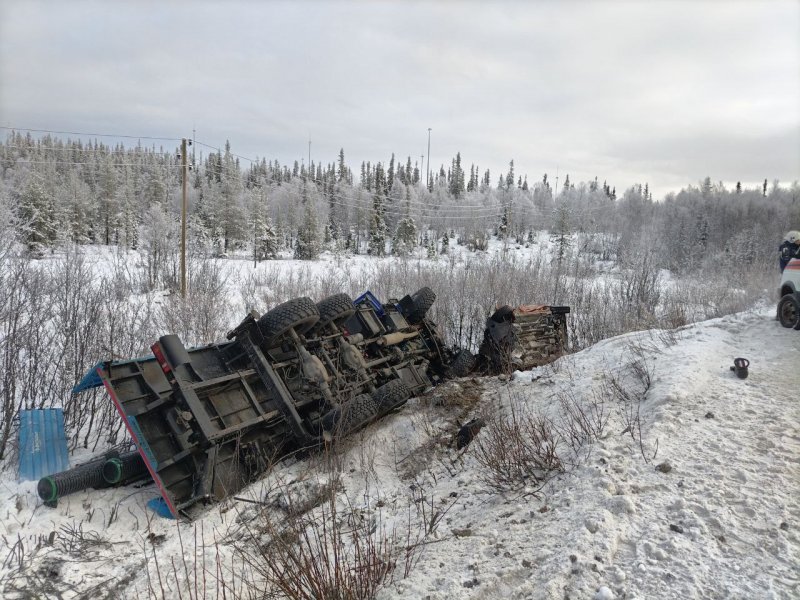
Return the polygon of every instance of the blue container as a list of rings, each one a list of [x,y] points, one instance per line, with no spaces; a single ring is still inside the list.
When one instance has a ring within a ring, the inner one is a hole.
[[[63,409],[59,408],[51,409],[25,410],[20,411],[19,447],[19,477],[20,481],[31,480],[36,481],[46,476],[69,469],[69,461],[64,424]]]

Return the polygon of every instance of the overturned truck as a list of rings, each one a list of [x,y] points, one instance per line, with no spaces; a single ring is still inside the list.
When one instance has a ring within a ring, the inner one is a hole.
[[[477,370],[496,372],[520,339],[518,330],[488,325],[480,357],[446,347],[427,314],[435,299],[435,293],[426,286],[414,294],[382,305],[369,291],[354,301],[345,294],[333,295],[317,303],[306,297],[282,303],[263,315],[251,311],[227,336],[227,342],[187,349],[176,335],[164,335],[152,347],[153,356],[131,360],[100,363],[75,389],[105,385],[172,517],[190,516],[198,503],[225,499],[265,472],[274,461],[289,453],[313,448],[347,435],[404,404],[411,397],[449,376],[463,376]],[[72,480],[55,476],[44,487],[51,503],[60,493],[59,482]]]
[[[226,498],[265,471],[274,460],[290,452],[313,447],[348,434],[405,403],[408,399],[444,377],[453,353],[443,345],[434,324],[425,317],[436,296],[427,286],[400,300],[382,304],[368,291],[354,302],[345,294],[336,294],[317,303],[306,297],[290,300],[261,315],[253,311],[227,335],[228,341],[187,350],[176,335],[164,335],[152,346],[153,356],[134,360],[102,363],[96,368],[96,383],[103,382],[173,517],[184,513],[198,502]]]

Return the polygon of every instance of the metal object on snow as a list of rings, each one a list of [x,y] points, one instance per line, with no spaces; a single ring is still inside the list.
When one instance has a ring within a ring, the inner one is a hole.
[[[748,359],[744,358],[734,358],[734,365],[730,367],[730,370],[734,372],[738,378],[742,379],[746,379],[748,376],[748,368],[750,363]]]

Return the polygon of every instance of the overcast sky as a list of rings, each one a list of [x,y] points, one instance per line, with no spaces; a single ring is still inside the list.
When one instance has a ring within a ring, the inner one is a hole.
[[[657,196],[711,176],[714,181],[800,180],[800,1],[790,1],[548,2],[178,2],[113,2],[0,0],[0,126],[145,136],[192,137],[215,146],[229,139],[234,153],[290,162],[307,156],[310,135],[312,161],[333,162],[341,147],[356,172],[362,160],[388,161],[393,151],[402,160],[424,156],[431,127],[431,168],[447,165],[459,150],[467,170],[472,163],[492,170],[492,184],[514,158],[516,172],[534,182],[547,172],[551,179],[569,173],[571,181],[606,179],[620,191],[633,184],[648,182]]]

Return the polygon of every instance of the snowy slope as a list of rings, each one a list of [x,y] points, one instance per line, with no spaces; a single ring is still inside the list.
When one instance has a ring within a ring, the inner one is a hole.
[[[399,594],[384,597],[477,598],[588,598],[603,586],[607,588],[599,597],[638,598],[788,598],[800,596],[800,561],[797,530],[800,513],[800,409],[796,400],[800,381],[800,336],[777,326],[766,311],[715,320],[679,331],[676,344],[649,356],[656,361],[654,383],[645,403],[646,441],[659,443],[657,459],[648,465],[630,439],[611,426],[608,437],[598,443],[587,464],[553,482],[541,500],[522,502],[493,497],[475,503],[481,507],[464,515],[461,525],[470,521],[475,532],[468,542],[454,540],[428,558],[419,569],[428,573],[397,585]],[[647,333],[609,340],[573,357],[572,380],[563,372],[532,383],[514,383],[535,401],[566,385],[588,386],[597,373],[619,362],[626,342],[658,342],[660,337]],[[750,378],[742,381],[728,370],[735,355],[751,358]],[[667,460],[672,468],[667,474],[654,468]],[[481,584],[465,588],[475,578]]]
[[[428,500],[443,513],[438,527],[405,579],[401,568],[378,594],[379,599],[573,598],[800,598],[800,407],[800,334],[779,327],[772,307],[688,326],[674,332],[644,332],[611,339],[545,367],[507,379],[465,380],[435,390],[354,437],[336,463],[351,508],[400,531]],[[0,595],[4,598],[53,597],[221,597],[215,577],[230,578],[234,556],[232,543],[257,516],[259,505],[236,501],[208,509],[201,521],[180,524],[153,516],[143,505],[154,493],[152,487],[82,492],[62,500],[56,510],[41,506],[33,483],[17,484],[7,473],[0,483]],[[589,398],[609,376],[622,373],[635,355],[652,373],[652,384],[641,402],[642,446],[624,431],[620,411],[609,401],[610,420],[603,434],[574,465],[554,477],[536,494],[533,486],[500,494],[485,483],[472,446],[462,455],[440,443],[471,415],[489,417],[514,405],[557,417],[559,397]],[[283,462],[266,482],[258,482],[241,495],[261,502],[271,498],[275,481],[326,481],[322,460]],[[728,369],[736,355],[751,359],[749,379],[739,380]]]

